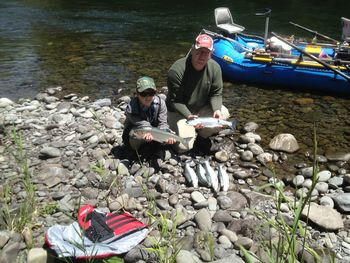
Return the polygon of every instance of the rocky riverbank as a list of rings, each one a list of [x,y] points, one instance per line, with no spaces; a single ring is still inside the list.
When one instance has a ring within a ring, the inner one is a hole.
[[[143,221],[149,223],[149,213],[159,218],[159,213],[163,214],[169,227],[176,226],[175,234],[162,238],[175,239],[180,249],[175,262],[244,262],[239,250],[240,245],[258,255],[259,239],[268,237],[258,231],[258,226],[264,221],[262,216],[252,211],[258,211],[273,219],[280,213],[290,223],[293,219],[292,210],[285,199],[278,208],[273,198],[275,185],[283,185],[285,195],[291,200],[306,196],[312,186],[312,157],[305,163],[288,163],[288,157],[298,150],[298,144],[292,134],[279,134],[272,138],[262,138],[270,142],[269,149],[261,148],[258,124],[251,122],[244,124],[234,133],[225,129],[214,139],[222,150],[210,158],[210,164],[214,169],[221,162],[230,177],[230,185],[227,192],[221,191],[216,192],[211,188],[202,186],[194,189],[183,176],[185,160],[195,167],[199,156],[181,155],[168,151],[159,173],[145,163],[132,163],[117,153],[122,144],[121,137],[123,128],[124,110],[130,97],[121,97],[114,106],[109,99],[102,99],[91,102],[88,97],[79,97],[74,94],[67,95],[60,99],[57,95],[61,88],[52,88],[30,100],[20,100],[16,103],[5,98],[0,99],[0,158],[1,184],[0,188],[2,216],[13,219],[17,218],[23,204],[33,207],[27,224],[20,233],[8,230],[12,222],[1,222],[0,243],[1,254],[0,262],[46,262],[46,251],[41,249],[44,243],[44,232],[55,224],[66,225],[75,221],[79,205],[89,203],[105,211],[124,209]],[[306,208],[304,212],[303,223],[307,230],[308,243],[318,251],[322,249],[328,254],[334,253],[338,262],[350,262],[350,218],[347,214],[350,210],[350,154],[340,150],[316,156],[319,164],[318,181],[311,194],[312,204],[309,208],[308,226],[305,225]],[[151,223],[149,234],[145,241],[122,256],[125,262],[159,262],[153,253],[146,249],[153,245],[151,236],[157,238],[162,236],[160,228]],[[290,173],[280,178],[271,167],[282,167]],[[261,193],[256,192],[257,187],[268,183],[272,184]]]

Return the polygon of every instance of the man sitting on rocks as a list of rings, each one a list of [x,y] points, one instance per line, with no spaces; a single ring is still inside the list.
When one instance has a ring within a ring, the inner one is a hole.
[[[136,96],[132,98],[127,107],[125,113],[126,117],[123,134],[123,142],[129,154],[129,158],[135,157],[135,151],[136,151],[143,156],[148,157],[152,157],[151,160],[156,161],[157,159],[164,160],[165,154],[164,149],[160,143],[153,140],[153,137],[151,133],[144,134],[142,139],[136,138],[130,135],[133,129],[149,127],[156,127],[163,130],[169,130],[169,126],[167,122],[167,109],[165,101],[156,95],[156,87],[153,79],[149,77],[142,77],[137,80]],[[164,143],[169,144],[174,144],[176,141],[172,138],[170,138]],[[159,164],[159,160],[155,165]]]

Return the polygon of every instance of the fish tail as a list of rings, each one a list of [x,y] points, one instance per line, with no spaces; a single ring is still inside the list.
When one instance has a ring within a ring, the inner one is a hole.
[[[238,122],[237,120],[232,120],[230,128],[233,130],[235,130]]]
[[[189,148],[189,144],[192,138],[193,137],[189,137],[187,138],[183,138],[183,142],[184,146],[188,149]]]

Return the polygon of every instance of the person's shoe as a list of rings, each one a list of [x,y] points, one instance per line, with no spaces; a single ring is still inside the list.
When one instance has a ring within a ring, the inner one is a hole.
[[[203,154],[210,154],[211,142],[209,138],[204,138],[198,135],[194,143],[194,150],[195,150]]]
[[[124,159],[128,159],[129,161],[133,161],[138,159],[138,158],[137,154],[135,150],[128,148],[130,147],[125,147],[123,150],[123,157]]]
[[[160,149],[156,149],[158,150],[154,153],[154,158],[159,159],[162,161],[165,159],[165,150],[161,148]]]
[[[156,173],[159,172],[162,167],[163,163],[163,160],[162,160],[158,158],[155,158],[150,161],[150,165],[154,168]]]
[[[165,155],[165,152],[162,146],[159,142],[152,141],[152,142],[142,144],[139,149],[139,154],[144,158],[148,160],[150,160],[156,158],[164,159]]]
[[[117,146],[112,148],[111,151],[111,152],[115,158],[119,159],[123,159],[124,157],[125,147],[127,146],[123,145],[119,145]]]

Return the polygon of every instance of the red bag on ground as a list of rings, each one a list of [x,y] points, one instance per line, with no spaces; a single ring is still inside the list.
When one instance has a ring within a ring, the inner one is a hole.
[[[78,214],[78,222],[80,226],[84,231],[84,235],[94,242],[108,243],[119,239],[147,227],[147,225],[138,220],[128,213],[127,212],[119,211],[111,213],[104,213],[99,211],[90,205],[84,205],[79,209]]]

